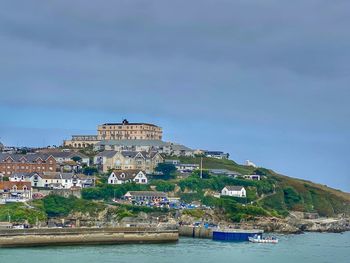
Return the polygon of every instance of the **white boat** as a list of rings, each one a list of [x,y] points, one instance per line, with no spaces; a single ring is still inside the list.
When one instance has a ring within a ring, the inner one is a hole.
[[[253,237],[248,237],[248,240],[253,243],[269,243],[276,244],[278,243],[278,239],[273,237],[263,238],[260,237],[262,236],[256,236],[256,235]]]

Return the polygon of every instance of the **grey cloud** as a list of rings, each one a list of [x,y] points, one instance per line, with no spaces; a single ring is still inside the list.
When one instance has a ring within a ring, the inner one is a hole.
[[[345,75],[349,69],[348,63],[349,55],[345,53],[350,41],[348,30],[350,19],[346,11],[350,9],[350,3],[346,1],[236,1],[150,1],[77,1],[23,2],[19,5],[10,4],[1,8],[0,15],[1,32],[7,36],[37,42],[52,48],[63,48],[75,50],[94,47],[106,52],[126,56],[144,55],[155,57],[185,56],[200,61],[227,61],[248,67],[282,67],[297,73],[324,76]]]

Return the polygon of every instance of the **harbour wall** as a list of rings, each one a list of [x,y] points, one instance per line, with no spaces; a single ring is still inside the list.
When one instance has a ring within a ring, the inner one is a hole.
[[[181,226],[179,228],[179,235],[181,236],[197,238],[205,238],[212,239],[213,235],[213,233],[212,229],[207,229],[203,227],[182,226]]]
[[[0,247],[15,247],[38,246],[61,245],[69,245],[112,244],[135,243],[159,243],[174,242],[178,241],[179,235],[178,230],[160,230],[149,228],[73,228],[51,229],[12,229],[0,230]]]

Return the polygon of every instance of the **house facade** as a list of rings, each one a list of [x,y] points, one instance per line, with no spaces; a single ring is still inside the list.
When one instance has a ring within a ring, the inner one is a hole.
[[[118,184],[129,183],[133,182],[139,184],[147,184],[148,180],[146,175],[143,171],[137,170],[114,170],[110,175],[108,179],[108,184]]]
[[[124,198],[131,200],[138,201],[147,201],[145,200],[152,201],[161,201],[167,199],[168,197],[166,193],[157,191],[128,191],[124,196]]]
[[[43,174],[35,173],[16,173],[10,176],[9,179],[10,182],[23,182],[30,183],[32,187],[46,188],[53,189],[69,189],[73,187],[78,187],[83,188],[93,186],[94,180],[92,177],[81,174],[68,173],[54,172],[47,172]]]
[[[99,140],[116,140],[129,139],[136,140],[141,139],[158,140],[162,140],[162,128],[156,125],[147,123],[132,123],[128,122],[125,118],[121,123],[106,123],[98,126],[97,135]]]
[[[199,169],[199,164],[187,164],[179,163],[175,165],[176,169],[181,173],[187,173],[192,172]]]
[[[32,190],[31,183],[29,182],[17,182],[3,181],[5,182],[0,182],[0,199],[4,200],[4,202],[23,202],[28,201],[32,199]]]
[[[48,154],[41,154],[37,153],[33,154],[14,154],[0,153],[0,173],[7,177],[14,173],[27,173],[38,172],[36,173],[52,172],[56,171],[56,167],[57,163],[55,159],[52,155]]]
[[[148,174],[153,173],[156,166],[160,163],[164,161],[163,157],[157,152],[147,152],[125,151],[120,152],[112,151],[105,151],[95,156],[94,162],[96,165],[100,165],[102,171],[107,173],[110,169],[119,170],[140,170],[144,171]]]
[[[242,198],[246,197],[246,189],[242,186],[226,186],[222,189],[221,194],[223,196],[227,196],[238,197]]]
[[[203,151],[203,152],[206,157],[220,159],[229,159],[229,153],[225,153],[221,151]]]
[[[72,138],[69,140],[64,140],[63,142],[63,146],[71,148],[80,148],[91,147],[100,141],[99,139],[98,141],[97,135],[72,135]]]

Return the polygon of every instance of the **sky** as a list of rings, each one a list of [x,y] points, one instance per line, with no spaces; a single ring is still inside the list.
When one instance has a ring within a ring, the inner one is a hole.
[[[346,0],[241,0],[205,0],[177,1],[129,0],[90,1],[86,0],[32,1],[5,0],[0,2],[0,139],[5,145],[28,146],[58,145],[73,134],[95,134],[97,125],[107,122],[120,122],[124,117],[133,122],[152,122],[164,129],[164,140],[178,142],[196,149],[222,150],[230,153],[232,159],[240,163],[248,159],[260,166],[271,168],[283,174],[313,181],[350,192],[350,62],[350,15],[350,2]]]

